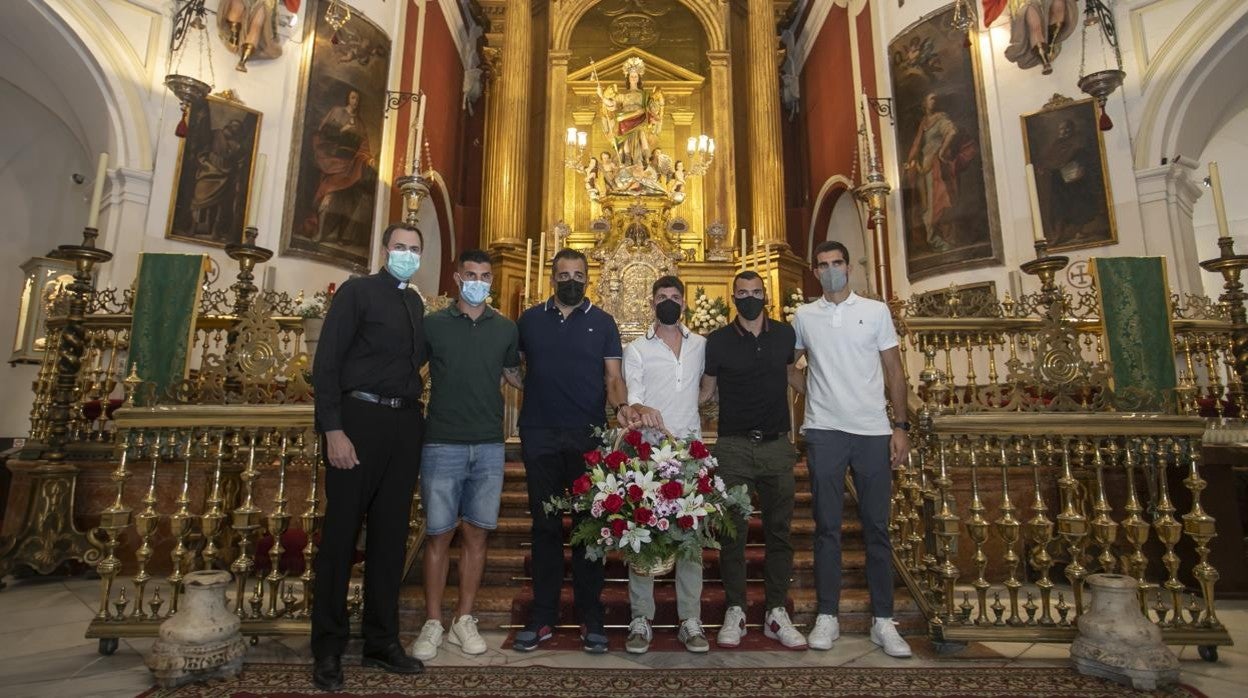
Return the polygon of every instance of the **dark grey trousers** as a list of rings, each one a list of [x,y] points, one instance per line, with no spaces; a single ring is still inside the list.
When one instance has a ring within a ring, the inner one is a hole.
[[[888,527],[891,498],[891,470],[889,460],[889,436],[865,436],[830,430],[807,429],[804,434],[808,449],[808,461],[813,499],[812,508],[816,527],[814,547],[815,581],[819,614],[838,615],[842,583],[842,551],[841,538],[846,470],[851,467],[866,547],[866,573],[873,616],[883,618],[893,617],[893,583],[892,550]]]

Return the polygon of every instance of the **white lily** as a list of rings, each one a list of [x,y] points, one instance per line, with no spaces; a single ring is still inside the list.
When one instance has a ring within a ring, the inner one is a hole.
[[[673,450],[671,443],[665,441],[661,447],[652,450],[651,456],[651,460],[656,463],[660,463],[675,459],[678,452]]]
[[[619,548],[631,547],[634,553],[639,553],[643,544],[651,542],[651,532],[646,528],[635,528],[630,522],[630,527],[621,536],[619,543]]]

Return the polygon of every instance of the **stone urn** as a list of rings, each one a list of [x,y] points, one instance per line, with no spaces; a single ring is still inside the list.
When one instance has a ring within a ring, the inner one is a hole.
[[[179,610],[160,625],[158,638],[145,660],[161,687],[170,688],[193,682],[217,678],[229,678],[238,674],[242,667],[246,646],[240,634],[241,620],[227,608],[225,592],[232,580],[231,573],[224,571],[197,571],[186,575]]]
[[[304,335],[304,341],[309,359],[309,365],[314,362],[317,343],[323,327],[324,321],[324,317],[306,317],[302,319]]]
[[[1069,649],[1077,671],[1129,685],[1138,690],[1152,690],[1177,683],[1179,676],[1179,659],[1164,645],[1160,628],[1145,617],[1139,607],[1137,579],[1117,574],[1097,574],[1087,577],[1086,583],[1091,595],[1090,609],[1077,618],[1078,635]]]

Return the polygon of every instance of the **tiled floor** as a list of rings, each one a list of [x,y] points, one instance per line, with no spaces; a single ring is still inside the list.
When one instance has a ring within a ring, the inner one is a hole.
[[[0,593],[0,694],[9,698],[33,696],[117,697],[131,698],[152,685],[141,654],[150,646],[151,640],[123,641],[114,656],[106,657],[97,654],[97,641],[83,638],[98,592],[98,583],[87,579],[14,581]],[[431,665],[534,665],[611,668],[662,668],[695,664],[712,667],[736,667],[789,665],[846,666],[1028,666],[1065,665],[1068,660],[1068,646],[995,643],[973,646],[956,656],[937,656],[926,640],[912,638],[917,655],[908,661],[889,658],[863,636],[844,636],[827,652],[713,652],[699,657],[677,652],[656,652],[639,656],[618,653],[593,657],[579,653],[542,651],[526,654],[495,648],[478,657],[467,657],[448,645]],[[1221,648],[1219,663],[1202,662],[1193,647],[1181,648],[1182,680],[1214,698],[1243,696],[1243,685],[1248,679],[1248,600],[1221,603],[1220,618],[1230,627],[1236,646]],[[264,640],[250,650],[248,661],[307,662],[311,660],[306,640]],[[503,632],[483,633],[491,647],[502,646]]]

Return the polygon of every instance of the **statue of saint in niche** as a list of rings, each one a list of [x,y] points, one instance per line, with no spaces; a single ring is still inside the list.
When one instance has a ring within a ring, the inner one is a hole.
[[[662,127],[664,112],[664,98],[660,89],[646,90],[642,80],[646,68],[641,58],[635,56],[624,62],[625,83],[622,89],[613,83],[606,87],[598,86],[597,93],[601,101],[600,110],[601,124],[606,134],[611,137],[615,150],[615,164],[619,166],[648,165]]]

